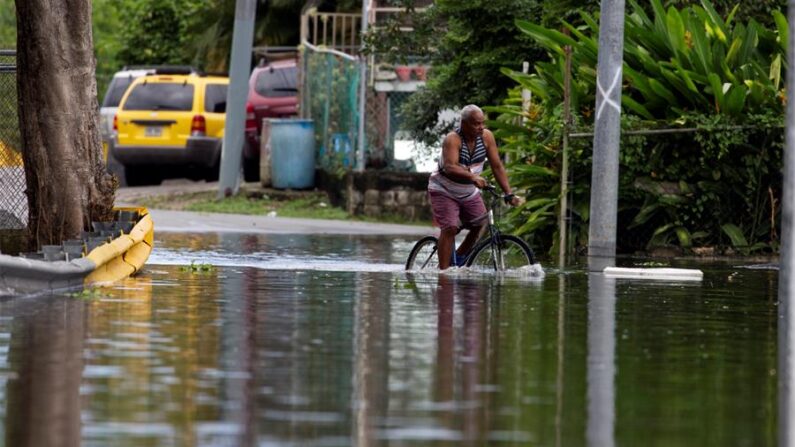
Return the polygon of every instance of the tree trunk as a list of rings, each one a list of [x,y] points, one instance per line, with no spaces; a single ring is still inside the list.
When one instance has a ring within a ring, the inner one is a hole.
[[[90,221],[107,220],[111,217],[117,181],[106,171],[101,147],[93,49],[91,0],[16,0],[19,114],[29,207],[29,228],[31,245],[57,244],[66,239],[78,237],[81,230],[90,229]]]

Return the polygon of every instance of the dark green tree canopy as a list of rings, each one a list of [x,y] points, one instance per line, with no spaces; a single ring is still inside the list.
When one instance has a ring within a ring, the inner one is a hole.
[[[438,0],[429,8],[420,12],[412,9],[413,2],[407,1],[409,12],[394,18],[381,29],[370,34],[367,39],[367,51],[376,54],[390,62],[404,62],[413,57],[426,60],[432,67],[426,88],[413,95],[403,108],[404,122],[417,137],[428,142],[436,142],[442,129],[435,129],[438,112],[443,109],[460,107],[469,103],[491,104],[503,97],[512,82],[499,71],[504,66],[520,69],[523,61],[531,62],[546,56],[532,40],[519,32],[513,24],[514,19],[542,16],[542,2],[538,0],[476,0],[465,2],[450,0]],[[409,22],[416,30],[412,33],[400,32],[400,27]]]
[[[415,136],[429,143],[436,142],[444,129],[435,128],[439,111],[448,108],[456,108],[469,103],[485,105],[497,104],[506,97],[506,92],[512,84],[500,71],[504,67],[519,71],[523,61],[529,61],[531,65],[547,59],[547,54],[513,25],[516,18],[551,28],[562,29],[564,20],[576,25],[582,24],[579,12],[598,13],[601,0],[476,0],[464,2],[453,0],[437,0],[429,10],[419,11],[414,10],[415,0],[399,0],[399,4],[407,7],[409,12],[398,16],[380,29],[370,33],[367,42],[369,52],[378,54],[392,62],[404,62],[412,57],[423,58],[432,64],[426,88],[411,98],[403,108],[404,122]],[[784,9],[786,0],[762,0],[754,1],[716,0],[714,4],[716,11],[725,18],[737,4],[737,19],[742,22],[754,19],[764,25],[773,25],[771,11]],[[666,0],[663,5],[681,7],[700,4],[700,0]],[[400,31],[400,25],[411,24],[417,31],[408,33]]]

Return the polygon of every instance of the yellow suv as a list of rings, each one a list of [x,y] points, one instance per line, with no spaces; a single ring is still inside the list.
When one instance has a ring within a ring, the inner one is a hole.
[[[211,76],[171,68],[158,70],[153,74],[138,78],[132,83],[123,96],[113,123],[114,136],[111,151],[118,162],[123,165],[127,184],[131,186],[158,182],[168,174],[179,172],[179,168],[188,169],[184,174],[192,178],[203,177],[209,180],[217,180],[225,120],[227,91],[229,81],[227,77]]]

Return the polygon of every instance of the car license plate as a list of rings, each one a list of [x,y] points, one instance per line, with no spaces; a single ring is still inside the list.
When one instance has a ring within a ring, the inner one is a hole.
[[[160,137],[162,134],[162,127],[158,126],[147,126],[145,129],[145,136],[148,137]]]

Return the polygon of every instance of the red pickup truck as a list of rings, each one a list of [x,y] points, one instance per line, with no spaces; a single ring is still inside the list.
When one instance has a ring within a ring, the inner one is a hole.
[[[244,180],[250,182],[259,180],[260,140],[263,118],[285,118],[297,116],[297,64],[295,59],[286,59],[273,61],[254,68],[250,76],[245,129],[246,138],[243,153]]]

